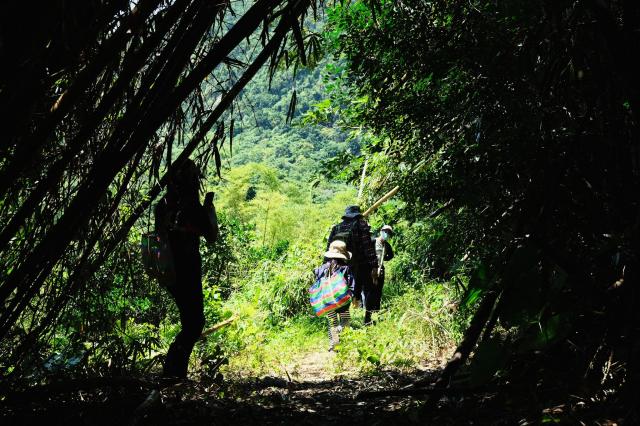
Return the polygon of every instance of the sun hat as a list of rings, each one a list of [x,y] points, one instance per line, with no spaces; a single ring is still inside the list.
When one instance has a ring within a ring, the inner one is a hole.
[[[328,251],[324,253],[324,258],[335,259],[340,259],[349,260],[351,257],[351,252],[347,251],[346,243],[340,240],[334,240],[330,245]]]
[[[356,205],[352,205],[347,207],[346,206],[345,212],[342,218],[344,219],[347,218],[355,218],[361,216],[362,216],[362,214],[360,210],[360,207]]]
[[[385,225],[380,229],[381,233],[382,231],[386,231],[390,234],[392,234],[394,233],[393,228],[389,225]]]

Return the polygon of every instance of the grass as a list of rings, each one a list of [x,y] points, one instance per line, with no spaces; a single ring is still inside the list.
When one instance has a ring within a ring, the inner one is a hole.
[[[228,357],[229,363],[223,368],[223,374],[247,377],[276,376],[283,378],[318,374],[349,375],[373,374],[382,369],[412,370],[436,367],[442,363],[458,336],[456,332],[452,287],[445,283],[430,283],[417,288],[399,288],[393,285],[386,286],[382,312],[374,316],[374,325],[365,327],[363,323],[364,310],[352,310],[352,327],[345,329],[336,355],[324,359],[328,344],[325,318],[313,318],[307,313],[299,313],[291,318],[273,322],[272,314],[257,298],[239,297],[231,299],[226,308],[238,314],[241,318],[219,335],[218,342]],[[324,373],[318,372],[317,366],[310,367],[303,364],[325,362]],[[312,368],[309,374],[301,370]]]
[[[418,368],[434,367],[442,363],[444,355],[448,352],[457,336],[452,331],[453,313],[448,307],[448,299],[441,297],[444,290],[434,285],[414,289],[408,289],[404,294],[388,299],[381,312],[374,316],[374,325],[366,327],[362,325],[363,310],[355,311],[354,327],[346,330],[341,337],[341,343],[336,360],[336,371],[357,371],[361,373],[372,373],[381,369],[391,369],[410,370]]]
[[[229,356],[229,364],[224,368],[223,374],[234,374],[251,377],[258,377],[268,375],[285,377],[293,371],[305,355],[311,352],[326,350],[326,334],[324,328],[324,322],[312,318],[296,317],[277,326],[260,324],[259,315],[255,317],[246,317],[240,320],[236,328],[228,333],[226,349]]]

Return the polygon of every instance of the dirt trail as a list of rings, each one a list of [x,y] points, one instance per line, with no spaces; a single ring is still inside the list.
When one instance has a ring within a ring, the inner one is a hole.
[[[47,394],[45,398],[13,401],[10,407],[0,402],[0,424],[23,425],[43,424],[52,425],[121,425],[150,426],[199,424],[239,426],[250,425],[364,425],[368,426],[430,424],[439,425],[486,424],[495,425],[538,424],[542,413],[552,409],[562,413],[566,408],[563,402],[557,406],[543,410],[529,392],[497,392],[488,388],[481,392],[448,394],[435,412],[419,413],[419,406],[425,395],[409,394],[369,398],[362,392],[401,389],[421,378],[434,379],[438,370],[414,371],[404,374],[397,371],[380,371],[368,376],[348,376],[335,374],[330,366],[336,354],[320,350],[313,350],[286,366],[283,374],[260,377],[228,377],[221,383],[204,377],[174,384],[151,381],[147,378],[129,379],[130,383],[103,385],[94,388]],[[152,400],[143,411],[139,409],[148,400]]]
[[[280,367],[281,373],[259,377],[229,377],[224,386],[225,398],[214,403],[220,405],[216,408],[230,414],[220,418],[213,424],[228,425],[247,424],[290,425],[320,425],[343,424],[346,420],[352,425],[418,424],[417,402],[413,397],[402,396],[368,399],[359,396],[364,391],[399,388],[410,384],[416,379],[416,375],[424,376],[424,371],[415,371],[410,374],[404,374],[397,371],[381,371],[366,377],[358,376],[358,372],[336,373],[334,367],[336,352],[330,352],[321,345]],[[165,404],[168,408],[174,399],[168,392]]]
[[[293,379],[299,382],[320,382],[334,379],[335,375],[330,371],[336,354],[335,352],[323,351],[314,351],[306,354],[297,362],[293,369],[294,375]]]

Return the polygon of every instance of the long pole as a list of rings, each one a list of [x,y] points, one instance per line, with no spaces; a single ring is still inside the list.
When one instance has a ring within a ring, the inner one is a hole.
[[[366,172],[368,164],[368,157],[365,161],[362,172],[361,177],[358,193],[357,198],[359,203],[360,201],[361,203],[364,184],[365,179],[366,175]]]
[[[400,187],[396,186],[390,191],[382,197],[364,212],[363,215],[365,217],[372,213],[378,208],[385,202],[392,197],[399,191]]]

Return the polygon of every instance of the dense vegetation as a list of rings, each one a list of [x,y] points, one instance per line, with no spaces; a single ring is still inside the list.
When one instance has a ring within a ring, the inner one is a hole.
[[[229,60],[198,88],[128,165],[127,169],[108,187],[103,209],[92,213],[89,208],[68,211],[93,218],[53,268],[55,273],[40,275],[44,288],[23,313],[20,301],[28,301],[27,293],[13,293],[5,311],[9,336],[2,342],[2,366],[6,379],[23,386],[65,376],[141,374],[155,371],[179,328],[176,308],[164,289],[146,275],[138,257],[141,235],[153,229],[150,207],[174,165],[191,153],[210,173],[204,189],[216,191],[222,235],[214,247],[203,246],[206,324],[211,325],[235,315],[238,319],[235,325],[210,336],[198,349],[194,361],[203,375],[214,375],[229,356],[239,369],[265,370],[270,364],[259,357],[273,350],[284,327],[293,324],[290,334],[295,334],[300,353],[325,339],[321,319],[310,320],[305,293],[311,279],[310,271],[320,260],[329,226],[339,218],[345,206],[355,202],[355,191],[335,176],[328,179],[321,175],[326,161],[343,152],[359,154],[359,145],[331,120],[315,125],[290,120],[312,110],[324,97],[326,74],[340,68],[324,60],[310,68],[298,67],[295,73],[283,66],[262,67],[244,91],[239,91],[247,81],[234,76],[242,62],[259,61],[252,49],[261,44],[259,34],[233,50],[234,60]],[[12,232],[26,209],[43,210],[30,220],[41,225],[29,240],[13,239],[5,250],[5,277],[8,281],[20,263],[12,261],[28,254],[39,240],[57,228],[60,211],[85,181],[83,175],[92,167],[111,166],[98,150],[104,137],[114,137],[120,115],[105,115],[105,134],[94,135],[72,128],[52,136],[41,162],[57,169],[43,169],[44,176],[64,171],[60,182],[26,174],[10,188],[13,195],[5,199],[5,236]],[[68,138],[91,136],[96,152],[86,151],[87,158],[69,163],[62,161],[77,148],[63,145]],[[423,327],[430,339],[418,353],[410,347],[396,347],[405,357],[414,352],[409,364],[420,362],[420,356],[444,342],[433,340],[433,329]],[[384,347],[358,355],[368,369],[373,364],[365,359],[397,362]],[[50,79],[51,98],[74,82],[75,68],[64,69],[70,80]],[[6,173],[17,165],[19,139],[34,136],[16,132],[14,149],[7,152]],[[242,94],[229,111],[219,96],[233,83],[231,95]],[[26,204],[39,191],[48,191],[45,204]],[[188,20],[175,15],[176,9],[159,10],[154,19],[166,13],[166,19]],[[153,79],[153,64],[142,66],[142,78]],[[52,117],[66,123],[82,111],[73,106],[69,117]],[[231,6],[249,16],[253,9],[242,3]],[[414,309],[429,315],[416,293]],[[140,97],[147,96],[137,80],[130,83]],[[91,87],[84,96],[99,96],[102,86]],[[197,47],[204,50],[215,40],[204,38]],[[122,109],[132,107],[125,102],[133,93],[123,92]],[[231,26],[221,19],[217,27],[222,33]],[[39,185],[35,189],[23,183],[31,178]],[[33,117],[35,131],[40,131],[38,114]],[[79,124],[97,125],[78,116]],[[446,298],[434,300],[435,305],[447,304]],[[228,22],[238,22],[229,9]],[[216,106],[205,120],[208,106]],[[355,365],[347,361],[342,368],[349,369]],[[448,333],[441,327],[436,334]],[[123,87],[115,85],[114,94]],[[117,82],[103,81],[106,86]]]
[[[637,390],[638,319],[638,164],[637,125],[638,98],[637,65],[629,56],[631,46],[637,45],[640,8],[635,2],[516,1],[494,2],[405,1],[401,2],[357,2],[335,9],[331,16],[330,42],[348,63],[349,75],[343,81],[345,89],[332,95],[335,106],[349,105],[345,121],[365,125],[369,133],[370,181],[383,189],[399,183],[406,206],[396,216],[417,223],[428,221],[438,230],[420,246],[422,257],[434,259],[432,273],[444,278],[467,269],[471,278],[462,301],[470,307],[482,301],[459,349],[463,361],[483,332],[475,357],[476,369],[483,369],[483,381],[497,375],[513,383],[535,383],[555,388],[559,376],[565,378],[566,390],[585,389],[596,400],[631,401]],[[454,363],[443,376],[447,381],[459,363]]]
[[[347,150],[358,154],[360,148],[356,142],[346,140],[347,133],[338,128],[333,120],[318,125],[308,126],[301,123],[296,118],[290,126],[287,119],[292,97],[295,93],[296,104],[293,113],[297,117],[309,111],[324,98],[324,77],[334,66],[323,60],[312,69],[305,68],[297,70],[295,77],[290,70],[284,70],[276,75],[269,81],[267,70],[262,70],[248,86],[241,98],[240,105],[242,109],[241,121],[235,123],[234,150],[230,160],[232,166],[241,165],[250,162],[267,164],[280,170],[283,176],[307,181],[319,172],[322,163]]]
[[[136,222],[144,229],[145,214],[173,171],[190,155],[205,165],[211,158],[219,171],[220,153],[228,133],[235,97],[270,58],[273,71],[286,51],[296,52],[296,41],[286,36],[291,29],[300,37],[300,23],[317,6],[309,1],[210,2],[198,0],[121,2],[106,1],[48,3],[40,12],[47,23],[29,19],[29,3],[12,1],[2,19],[2,61],[4,65],[0,102],[7,126],[3,135],[0,224],[1,277],[0,293],[3,309],[0,318],[2,372],[19,379],[31,368],[30,357],[39,365],[37,344],[55,342],[59,329],[68,329],[64,315],[76,316],[74,304],[94,304],[104,310],[112,280],[125,281],[136,294],[145,294],[143,286],[133,286],[142,272],[132,264],[123,263],[117,254],[135,255],[138,235],[129,233]],[[121,266],[127,275],[114,273],[114,264]],[[107,287],[91,285],[95,276]],[[132,351],[123,343],[124,353]]]

